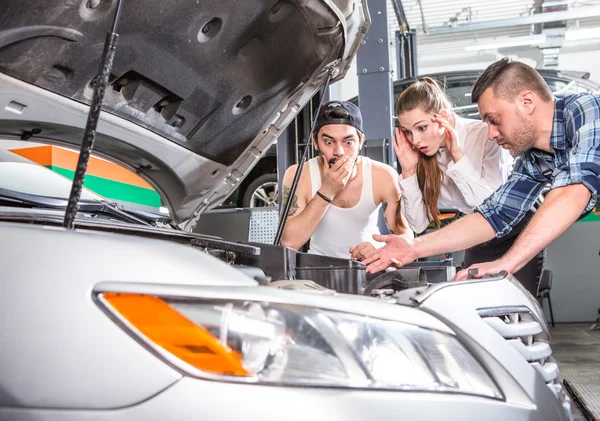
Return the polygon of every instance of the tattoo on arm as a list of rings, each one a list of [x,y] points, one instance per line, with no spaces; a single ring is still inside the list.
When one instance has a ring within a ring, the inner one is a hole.
[[[297,203],[297,197],[295,194],[292,199],[292,202],[288,213],[288,217],[294,216],[298,211],[299,210],[299,206]]]
[[[299,206],[297,202],[297,197],[295,194],[292,198],[287,217],[289,217],[293,216],[298,212],[299,208]],[[283,186],[283,202],[281,202],[285,205],[289,197],[290,193],[290,188],[286,186]]]
[[[290,193],[290,188],[284,185],[282,191],[283,196],[282,199],[282,204],[285,205],[285,203],[286,203]]]
[[[386,226],[390,232],[394,233],[394,231],[390,225],[386,213],[388,207],[388,203],[384,201],[381,203],[384,216],[383,220],[384,219]]]

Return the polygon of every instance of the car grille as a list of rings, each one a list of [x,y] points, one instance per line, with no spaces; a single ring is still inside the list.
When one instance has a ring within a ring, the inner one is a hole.
[[[543,321],[538,321],[532,313],[526,308],[485,309],[479,312],[480,317],[512,346],[516,349],[523,358],[528,361],[531,365],[543,379],[571,417],[571,406],[570,399],[558,379],[559,371],[557,363],[552,356],[552,351],[549,343],[550,337],[542,326]]]

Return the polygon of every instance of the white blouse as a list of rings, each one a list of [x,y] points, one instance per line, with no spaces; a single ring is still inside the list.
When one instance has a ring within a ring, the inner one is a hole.
[[[513,160],[508,151],[497,145],[495,141],[489,141],[487,134],[487,124],[479,120],[467,119],[456,116],[456,127],[457,139],[464,155],[458,162],[454,163],[450,154],[447,149],[439,149],[436,154],[436,158],[445,176],[441,182],[440,203],[447,207],[456,209],[465,214],[472,213],[474,208],[479,205],[501,185],[505,182],[512,168]],[[403,195],[402,202],[402,210],[411,228],[417,233],[425,231],[429,223],[421,191],[416,174],[405,179],[399,176],[399,183]]]

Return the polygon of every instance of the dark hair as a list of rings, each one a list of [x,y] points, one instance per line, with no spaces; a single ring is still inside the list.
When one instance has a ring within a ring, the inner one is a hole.
[[[444,109],[450,113],[452,108],[452,103],[437,82],[433,78],[426,77],[421,81],[417,81],[402,92],[397,101],[395,110],[397,116],[403,113],[419,108],[429,113],[439,113]],[[440,215],[438,204],[441,191],[441,185],[444,175],[442,170],[439,165],[435,156],[428,156],[420,154],[416,169],[418,184],[423,196],[423,200],[426,209],[429,222],[433,222],[437,227],[441,227]]]
[[[350,114],[348,112],[341,109],[337,109],[333,108],[335,109],[330,109],[326,110],[323,114],[325,119],[329,120],[330,119],[348,119],[350,118]]]
[[[488,66],[475,82],[473,86],[471,99],[473,103],[477,103],[482,95],[488,88],[492,88],[495,97],[512,102],[523,90],[531,90],[537,94],[543,101],[548,102],[552,100],[553,96],[547,84],[540,74],[533,68],[523,63],[516,61],[512,61],[508,58],[504,58],[495,62]]]

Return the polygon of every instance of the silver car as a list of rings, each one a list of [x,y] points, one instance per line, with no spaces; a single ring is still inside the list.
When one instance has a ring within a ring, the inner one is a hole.
[[[158,192],[169,216],[107,199],[91,188],[82,194],[74,229],[62,228],[70,187],[67,176],[14,151],[34,145],[79,148],[94,88],[94,77],[116,3],[102,0],[46,1],[43,9],[32,0],[7,0],[0,7],[0,175],[0,263],[3,271],[0,292],[0,420],[306,420],[395,420],[399,418],[438,420],[571,420],[570,403],[557,379],[546,322],[537,302],[508,274],[460,283],[443,283],[398,291],[379,291],[376,297],[343,294],[286,277],[265,283],[267,272],[258,262],[266,247],[232,242],[190,232],[204,211],[223,201],[327,78],[343,78],[370,23],[365,1],[256,2],[125,0],[119,27],[120,38],[96,134],[94,154],[138,174]]]

